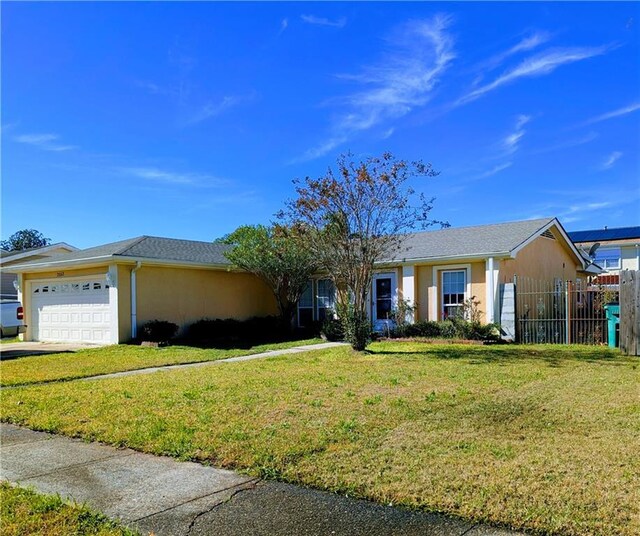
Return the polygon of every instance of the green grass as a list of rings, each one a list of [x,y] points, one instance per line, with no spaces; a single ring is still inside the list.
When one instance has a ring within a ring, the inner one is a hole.
[[[0,344],[9,344],[21,342],[21,340],[18,335],[13,337],[4,337],[0,339]]]
[[[575,535],[636,535],[640,533],[640,361],[603,348],[570,346],[466,346],[384,342],[371,345],[371,353],[356,354],[344,347],[216,367],[88,382],[58,383],[3,391],[0,418],[8,422],[186,460],[193,460],[396,505],[449,513],[476,521],[503,524],[536,532]]]
[[[0,482],[0,526],[3,536],[25,536],[29,535],[66,536],[72,535],[81,536],[87,535],[104,536],[134,536],[138,533],[129,530],[99,514],[77,504],[63,501],[59,496],[41,495],[29,489],[13,487],[5,482]]]
[[[259,345],[248,348],[224,349],[205,349],[183,346],[171,346],[159,348],[125,345],[117,345],[86,349],[72,352],[30,356],[0,361],[0,385],[6,386],[66,380],[116,372],[126,371],[164,365],[191,363],[218,360],[238,356],[323,342],[320,338],[307,340]]]

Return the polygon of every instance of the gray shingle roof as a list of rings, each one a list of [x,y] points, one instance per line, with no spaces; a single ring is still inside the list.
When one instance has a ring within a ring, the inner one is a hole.
[[[542,228],[549,224],[554,218],[541,219],[468,227],[452,228],[408,234],[405,239],[402,251],[391,260],[433,259],[457,257],[470,257],[495,254],[507,254],[531,237],[540,233]],[[35,267],[56,263],[111,258],[115,260],[119,257],[217,265],[231,265],[223,254],[230,246],[216,242],[207,242],[145,236],[107,244],[17,265],[15,269],[26,267]]]
[[[553,218],[538,219],[477,226],[454,228],[414,233],[407,235],[401,252],[389,260],[442,258],[486,255],[510,252],[532,236],[539,233],[541,229],[551,222]]]
[[[203,264],[226,265],[231,264],[222,253],[230,247],[220,243],[196,241],[146,236],[138,237],[102,245],[69,253],[57,255],[16,266],[15,268],[26,266],[35,267],[52,263],[90,260],[98,258],[119,257],[130,257]]]

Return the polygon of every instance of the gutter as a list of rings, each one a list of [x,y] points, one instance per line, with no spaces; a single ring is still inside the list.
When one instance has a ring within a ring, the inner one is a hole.
[[[138,261],[135,266],[131,271],[130,276],[131,310],[131,336],[134,340],[137,336],[137,303],[136,280],[136,273],[142,266],[142,262]]]

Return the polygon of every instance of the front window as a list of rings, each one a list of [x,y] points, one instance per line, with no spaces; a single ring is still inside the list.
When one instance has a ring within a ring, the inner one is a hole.
[[[298,303],[298,327],[309,327],[313,321],[313,282],[310,280],[302,294]]]
[[[443,303],[442,315],[443,319],[456,316],[461,316],[463,311],[463,306],[465,298],[466,282],[466,270],[459,270],[457,271],[444,271],[442,274],[442,305]]]
[[[317,281],[317,319],[322,322],[334,310],[335,300],[335,291],[333,283],[330,279],[321,279]]]
[[[619,270],[621,267],[621,250],[618,248],[602,248],[595,251],[595,263],[599,266],[606,270]]]

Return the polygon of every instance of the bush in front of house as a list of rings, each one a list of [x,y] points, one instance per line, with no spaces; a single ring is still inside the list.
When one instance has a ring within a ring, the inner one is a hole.
[[[204,318],[194,323],[188,328],[185,342],[191,345],[206,347],[237,347],[244,346],[248,347],[260,343],[266,343],[286,340],[289,335],[285,331],[279,318],[275,316],[267,316],[263,317],[253,317],[242,321],[230,318],[224,319],[214,319]]]
[[[325,339],[332,342],[336,341],[340,341],[344,340],[344,331],[341,320],[331,317],[325,319],[320,329],[320,335]]]
[[[173,339],[177,333],[179,328],[177,325],[168,321],[158,320],[153,320],[143,325],[140,331],[142,340],[145,341],[160,343],[166,343]]]
[[[476,340],[483,341],[495,341],[499,339],[499,331],[495,324],[485,324],[475,321],[469,321],[462,318],[454,317],[443,321],[422,321],[411,324],[407,323],[396,327],[391,333],[391,338],[431,338],[454,339]]]

